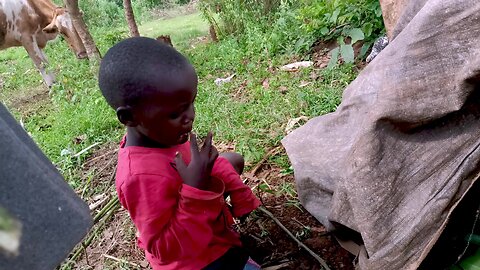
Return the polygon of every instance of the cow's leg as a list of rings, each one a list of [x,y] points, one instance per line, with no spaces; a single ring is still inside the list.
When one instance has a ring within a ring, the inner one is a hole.
[[[53,84],[55,79],[53,74],[47,71],[46,68],[48,61],[45,54],[44,53],[39,47],[34,37],[32,40],[23,43],[23,45],[32,60],[37,68],[40,72],[45,83],[50,89]]]

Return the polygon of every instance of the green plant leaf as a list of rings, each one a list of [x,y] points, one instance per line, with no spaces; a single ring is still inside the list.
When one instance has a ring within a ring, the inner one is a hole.
[[[351,44],[346,44],[348,45],[341,45],[340,48],[340,52],[343,59],[346,63],[353,63],[354,61],[354,52],[353,48]]]
[[[326,35],[329,31],[327,27],[324,27],[320,29],[320,33],[323,35]]]
[[[330,22],[335,23],[337,22],[338,16],[340,13],[340,9],[336,9],[333,13],[330,19]]]
[[[363,30],[365,37],[370,37],[372,33],[373,29],[373,27],[372,23],[365,23],[362,28],[363,28]]]
[[[368,43],[364,43],[359,53],[359,56],[358,57],[363,59],[366,55],[366,54],[370,48],[372,44],[372,42],[366,42]]]
[[[331,57],[329,62],[327,66],[328,69],[330,69],[336,65],[338,61],[339,50],[339,46],[331,51]]]
[[[347,36],[351,37],[351,44],[355,44],[357,41],[362,40],[363,40],[365,36],[364,35],[363,31],[359,28],[351,28],[353,29],[349,29],[346,31]]]
[[[378,5],[375,11],[375,14],[377,17],[381,17],[382,16],[382,12],[380,4],[379,7]]]

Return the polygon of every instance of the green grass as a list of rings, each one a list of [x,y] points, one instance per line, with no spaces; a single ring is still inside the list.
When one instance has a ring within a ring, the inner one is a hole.
[[[237,151],[245,156],[247,163],[253,164],[261,159],[270,147],[278,145],[280,140],[285,136],[285,126],[291,118],[302,116],[312,117],[334,111],[339,103],[343,89],[356,75],[354,68],[346,65],[329,70],[319,70],[308,68],[295,73],[280,71],[279,67],[297,59],[287,56],[268,58],[263,53],[252,51],[234,38],[228,38],[218,43],[200,44],[193,48],[188,44],[192,38],[208,34],[208,25],[201,19],[199,12],[166,20],[158,20],[143,24],[140,28],[141,34],[154,37],[161,34],[170,34],[176,47],[190,58],[197,70],[199,78],[199,94],[196,104],[197,114],[195,129],[202,137],[210,130],[214,131],[216,142],[235,143]],[[11,108],[18,119],[23,121],[27,130],[51,160],[58,165],[71,185],[76,188],[82,184],[77,175],[79,160],[71,158],[71,153],[76,153],[94,143],[117,142],[125,131],[117,121],[114,113],[103,100],[97,85],[97,80],[87,61],[78,61],[60,38],[48,44],[46,52],[50,61],[50,67],[57,75],[57,83],[53,90],[54,94],[46,103],[33,113],[25,114],[25,108]],[[41,77],[22,48],[15,48],[2,52],[0,58],[0,77],[5,82],[0,97],[6,104],[15,104],[15,99],[41,87]],[[92,32],[102,53],[118,41],[125,37],[127,32],[126,28],[112,30],[98,29]],[[231,82],[220,86],[214,85],[214,78],[223,77],[233,73],[237,74]],[[280,156],[272,160],[285,169],[289,167],[288,157]],[[79,143],[74,140],[79,136],[86,138]],[[261,82],[268,78],[268,87],[264,87]],[[299,87],[306,82],[311,83],[304,87]],[[312,76],[319,78],[313,81]]]
[[[285,136],[285,127],[289,120],[301,116],[311,117],[324,114],[335,110],[340,101],[341,94],[344,88],[356,75],[351,66],[345,66],[330,70],[316,70],[309,68],[293,73],[278,70],[279,67],[293,60],[287,58],[265,59],[260,55],[252,57],[242,51],[241,47],[233,39],[217,44],[211,44],[188,52],[197,71],[200,79],[199,92],[196,106],[197,110],[196,129],[201,134],[205,134],[209,130],[213,130],[217,139],[224,141],[235,142],[237,149],[245,156],[247,161],[255,162],[262,158],[268,148],[279,144],[280,140]],[[233,73],[237,74],[231,82],[220,87],[214,84],[215,77],[224,77]],[[288,168],[288,163],[284,159],[278,161],[282,167]],[[315,80],[310,79],[312,73],[323,79]],[[267,78],[269,82],[268,88],[264,87],[262,83]],[[311,82],[307,87],[299,87],[304,82]]]
[[[139,28],[141,35],[147,36],[155,38],[160,35],[171,35],[173,46],[186,46],[191,39],[201,36],[205,36],[208,32],[208,23],[204,21],[199,12],[164,20],[156,20],[142,24]]]
[[[248,165],[252,165],[261,160],[269,149],[280,144],[280,140],[286,135],[285,128],[289,120],[300,116],[313,117],[334,111],[340,102],[342,91],[356,77],[356,69],[350,65],[344,65],[330,70],[307,68],[294,73],[279,71],[280,66],[299,60],[298,56],[280,56],[269,58],[268,53],[260,50],[266,46],[249,46],[258,39],[252,36],[246,41],[228,37],[218,43],[197,43],[191,47],[191,39],[208,34],[208,24],[203,21],[199,12],[170,19],[150,21],[140,26],[141,34],[147,36],[170,35],[176,48],[186,55],[196,68],[199,77],[198,96],[196,103],[197,116],[193,128],[201,137],[211,130],[215,133],[215,143],[222,142],[235,145],[237,151],[244,155]],[[49,68],[55,72],[57,80],[52,96],[43,95],[43,99],[37,100],[36,93],[46,92],[41,77],[23,48],[12,48],[0,53],[0,78],[3,83],[0,100],[10,108],[16,118],[24,123],[26,129],[41,148],[60,170],[69,184],[78,191],[86,189],[95,178],[96,170],[84,176],[79,171],[81,163],[92,151],[77,158],[71,155],[95,143],[117,143],[125,131],[116,118],[114,111],[106,104],[98,88],[95,69],[90,68],[88,61],[78,61],[61,38],[60,38],[49,43],[46,50],[50,63]],[[116,29],[93,29],[92,33],[102,54],[117,42],[127,36],[128,31],[125,27]],[[293,183],[285,183],[272,192],[277,196],[283,196],[293,205],[298,207]],[[114,191],[110,182],[95,185],[85,193],[84,200],[96,194]],[[282,168],[285,173],[292,173],[287,155],[277,155],[268,159]],[[233,73],[237,74],[232,81],[221,86],[214,84],[215,78],[228,76]],[[118,263],[112,269],[120,268]]]

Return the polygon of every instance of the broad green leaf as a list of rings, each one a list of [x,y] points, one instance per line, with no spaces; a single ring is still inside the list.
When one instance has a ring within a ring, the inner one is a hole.
[[[373,29],[373,25],[370,23],[365,23],[362,28],[363,28],[363,30],[365,37],[370,37],[372,33]]]
[[[334,49],[331,52],[331,57],[329,62],[327,66],[328,69],[330,69],[336,65],[338,61],[339,49],[338,47]]]
[[[320,33],[323,35],[326,35],[329,31],[327,27],[324,27],[320,29]]]
[[[355,44],[357,41],[362,40],[363,40],[365,36],[364,35],[363,31],[359,28],[354,28],[347,30],[347,35],[352,38],[351,43],[351,44]]]
[[[348,44],[346,45],[341,45],[340,48],[340,52],[343,59],[346,63],[353,63],[354,61],[354,51],[352,45]]]
[[[360,51],[359,56],[359,57],[363,59],[368,51],[372,44],[372,42],[366,42],[368,43],[364,43]]]

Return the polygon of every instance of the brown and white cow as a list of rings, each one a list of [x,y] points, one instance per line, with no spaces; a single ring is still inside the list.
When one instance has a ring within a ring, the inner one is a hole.
[[[78,58],[86,58],[86,51],[73,25],[70,17],[65,9],[57,6],[50,0],[0,0],[0,50],[16,46],[23,46],[36,66],[39,70],[46,84],[50,87],[54,81],[54,75],[46,70],[46,65],[48,61],[42,49],[46,46],[47,41],[55,39],[59,33],[64,36],[69,46],[75,53]]]

